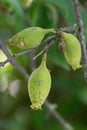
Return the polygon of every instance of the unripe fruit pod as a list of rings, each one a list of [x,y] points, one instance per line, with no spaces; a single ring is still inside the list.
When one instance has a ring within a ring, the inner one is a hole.
[[[65,44],[64,49],[64,54],[66,59],[68,63],[68,64],[72,66],[72,69],[76,70],[77,69],[83,67],[80,65],[81,57],[81,47],[79,42],[77,38],[73,35],[69,33],[63,32],[62,32],[61,36],[63,41],[64,41]]]
[[[25,8],[29,7],[33,1],[34,0],[20,0],[21,5]]]
[[[42,61],[39,67],[33,71],[29,79],[28,84],[28,91],[31,102],[32,103],[31,108],[35,110],[41,109],[42,104],[44,103],[49,93],[51,85],[51,78],[50,73],[46,66],[46,52],[43,56]]]
[[[40,44],[42,40],[47,33],[51,32],[55,33],[54,29],[45,29],[38,27],[31,27],[27,28],[21,31],[15,35],[10,39],[9,38],[8,42],[10,46],[14,46],[18,48],[25,49],[33,48]]]

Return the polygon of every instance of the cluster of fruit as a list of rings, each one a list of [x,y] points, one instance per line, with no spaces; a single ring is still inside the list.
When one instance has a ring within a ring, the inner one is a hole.
[[[51,78],[50,73],[46,66],[46,59],[47,53],[46,51],[43,55],[41,64],[40,65],[40,66],[33,71],[28,81],[28,90],[31,102],[32,102],[31,108],[37,110],[37,109],[41,109],[42,104],[44,103],[49,93],[51,85]],[[55,35],[56,33],[57,32],[53,29],[45,29],[38,27],[32,27],[25,29],[14,36],[8,41],[10,46],[14,46],[22,49],[26,49],[33,48],[39,45],[41,42],[46,33],[53,32]],[[77,69],[81,67],[80,63],[81,57],[81,47],[79,42],[77,38],[73,35],[65,32],[61,32],[60,37],[61,39],[60,48],[62,44],[63,50],[63,52],[67,61],[70,66],[71,64],[72,69],[76,70]]]

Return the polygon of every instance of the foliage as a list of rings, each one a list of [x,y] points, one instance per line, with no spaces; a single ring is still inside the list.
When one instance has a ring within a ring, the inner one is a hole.
[[[0,68],[0,130],[27,130],[31,129],[36,130],[62,130],[62,127],[58,123],[50,114],[44,106],[42,111],[34,111],[30,109],[30,101],[27,90],[27,84],[23,76],[17,71],[13,67],[13,66],[8,63],[4,68]],[[45,28],[55,28],[59,29],[63,27],[73,26],[75,24],[75,19],[73,5],[72,0],[66,1],[68,0],[37,0],[33,1],[31,5],[27,8],[23,8],[19,0],[0,0],[0,38],[3,42],[4,46],[8,49],[11,54],[15,53],[20,52],[20,49],[10,48],[7,42],[9,38],[18,32],[26,27],[37,26]],[[73,127],[74,125],[75,130],[87,130],[87,86],[85,82],[83,73],[82,68],[74,72],[66,62],[64,55],[60,51],[58,47],[59,39],[58,39],[55,44],[50,47],[49,50],[47,60],[47,67],[51,70],[52,82],[52,87],[48,99],[52,102],[58,104],[57,110]],[[26,70],[30,75],[32,63],[31,54],[26,54],[16,59]],[[87,10],[85,4],[86,0],[80,2],[81,8],[81,12],[84,23],[84,28],[86,40],[87,43]],[[0,49],[0,62],[5,60],[7,58]],[[40,63],[41,59],[38,56],[37,61],[37,67]],[[35,50],[35,54],[39,53]],[[44,38],[46,39],[48,35]]]

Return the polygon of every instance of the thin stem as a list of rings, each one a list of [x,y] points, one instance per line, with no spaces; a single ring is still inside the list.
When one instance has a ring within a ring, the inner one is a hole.
[[[46,51],[47,51],[52,44],[54,44],[55,41],[51,41],[50,44],[46,45],[43,50],[34,57],[33,56],[33,60],[36,60],[37,56],[38,57]]]
[[[47,47],[43,49],[45,50],[42,50],[42,52],[40,52],[41,54],[52,45],[52,40],[53,42],[56,41],[57,37],[58,39],[58,34],[60,31],[60,30],[73,33],[74,32],[76,32],[76,28],[77,30],[76,26],[72,26],[74,27],[67,27],[61,28],[61,29],[57,31],[57,35],[54,35],[49,37],[41,43],[36,47],[35,48],[31,48],[22,52],[15,54],[12,56],[8,53],[7,55],[9,55],[9,58],[5,60],[5,61],[0,63],[0,67],[6,66],[5,65],[9,62],[11,61],[9,60],[13,61],[10,59],[14,59],[25,54],[36,50],[42,46],[44,45]],[[39,55],[39,53],[38,56],[35,56],[37,57],[33,59],[36,59]],[[0,45],[0,47],[1,46],[3,45]],[[2,48],[3,47],[1,47],[1,48]],[[3,49],[4,51],[4,48]]]
[[[87,56],[86,45],[84,33],[83,22],[81,15],[80,10],[79,0],[73,0],[75,13],[76,19],[77,24],[79,28],[78,30],[79,32],[79,38],[81,46],[82,52],[82,61],[84,73],[84,76],[87,82]]]
[[[52,41],[57,39],[58,38],[54,35],[50,37],[45,40],[40,44],[38,46],[34,48],[30,48],[29,50],[25,50],[25,51],[19,53],[12,56],[11,56],[9,52],[7,52],[3,45],[2,46],[2,42],[0,42],[0,45],[3,51],[4,51],[4,48],[5,50],[5,54],[8,55],[8,59],[7,59],[3,62],[0,63],[0,67],[2,67],[8,63],[9,61],[10,63],[10,59],[12,64],[12,60],[20,56],[25,54],[36,50],[41,47],[41,46],[45,44],[48,45],[49,43],[49,47],[52,43]],[[56,38],[55,39],[55,37],[56,37]]]
[[[33,60],[37,60],[35,59],[40,56],[40,55],[44,53],[45,50],[43,49],[42,51],[35,56],[34,55]]]
[[[50,107],[54,104],[50,104],[48,100],[46,100],[45,103],[45,105],[48,110],[56,119],[63,127],[65,130],[74,130],[72,126],[64,120],[64,118],[54,109],[52,108],[54,107]]]
[[[29,67],[30,65],[30,70],[33,71],[36,67],[36,62],[37,61],[33,60],[34,55],[35,57],[35,52],[33,50],[30,54],[29,59],[30,57],[30,63]]]
[[[22,52],[15,54],[12,56],[16,58],[20,56],[33,51],[38,49],[39,48],[43,45],[48,44],[51,40],[52,42],[53,37],[56,37],[54,36],[56,35],[52,36],[49,37],[37,46],[33,48],[31,48]]]
[[[53,39],[58,38],[56,35],[54,35],[47,38],[47,39],[40,43],[37,47],[31,48],[22,52],[15,54],[12,56],[16,58],[20,56],[30,52],[36,50],[42,46],[45,45],[49,44]],[[56,32],[59,33],[60,31],[60,30],[73,33],[76,32],[77,28],[76,26],[71,26],[73,27],[66,27],[62,28]]]
[[[47,42],[46,40],[46,45],[43,50],[34,57],[33,58],[34,61],[35,59],[46,51],[48,51],[49,47],[54,44],[55,41],[57,40],[60,30],[59,30],[56,35],[55,35],[51,37],[50,36]]]

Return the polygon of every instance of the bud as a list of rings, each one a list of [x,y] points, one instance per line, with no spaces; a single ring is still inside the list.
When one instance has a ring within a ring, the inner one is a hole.
[[[46,66],[46,52],[43,56],[41,64],[38,68],[33,71],[29,79],[28,84],[28,89],[29,95],[31,102],[32,103],[31,108],[35,110],[41,109],[42,104],[44,103],[49,93],[51,85],[51,78],[50,73]]]
[[[51,32],[55,33],[54,29],[45,29],[38,27],[31,27],[27,28],[21,31],[15,35],[10,39],[9,38],[8,42],[10,46],[14,46],[18,48],[25,49],[33,48],[40,44],[42,40],[47,33]]]
[[[63,41],[64,41],[65,45],[64,46],[64,54],[67,61],[72,67],[72,69],[76,70],[77,69],[83,67],[80,65],[81,57],[81,47],[79,42],[77,38],[73,35],[68,33],[62,32],[61,36]]]

